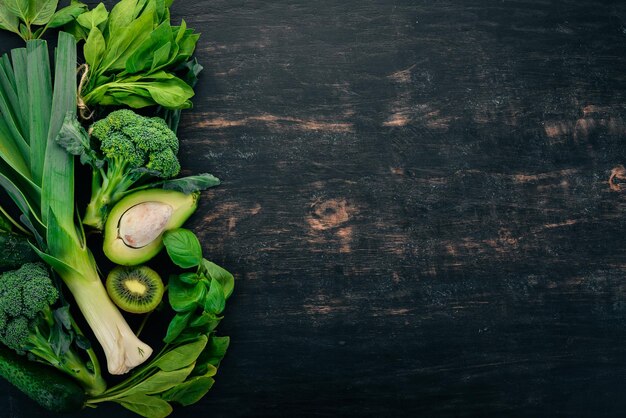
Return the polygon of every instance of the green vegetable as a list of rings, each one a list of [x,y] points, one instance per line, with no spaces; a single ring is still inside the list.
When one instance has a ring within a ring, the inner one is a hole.
[[[80,157],[82,162],[92,166],[92,195],[83,220],[83,224],[102,230],[108,213],[113,206],[123,198],[136,190],[146,188],[145,183],[152,178],[170,179],[180,172],[180,164],[177,158],[179,143],[176,135],[160,117],[150,118],[141,116],[130,110],[119,110],[113,112],[107,117],[94,123],[91,128],[91,140],[73,114],[67,117],[57,141],[69,152]],[[197,191],[197,186],[204,187],[219,184],[219,181],[212,176],[205,177],[186,179],[193,185],[187,194]],[[175,188],[178,183],[179,187],[185,179],[177,179],[173,183],[163,184],[164,188]]]
[[[76,42],[71,35],[61,31],[56,52],[56,67],[53,90],[49,56],[46,42],[38,40],[28,41],[26,48],[12,50],[11,57],[4,55],[0,61],[0,183],[22,215],[20,219],[32,233],[38,255],[56,271],[72,293],[77,304],[102,347],[106,357],[109,371],[114,374],[124,373],[147,360],[153,350],[137,338],[108,296],[99,275],[93,255],[87,246],[81,224],[76,222],[74,203],[74,158],[54,142],[68,113],[73,114],[76,109]]]
[[[198,266],[202,263],[202,249],[199,240],[191,230],[180,228],[175,230],[166,232],[163,239],[168,253],[173,262],[180,267],[186,269]]]
[[[115,402],[132,411],[147,418],[159,418],[168,416],[172,411],[171,402],[186,406],[199,401],[212,387],[217,369],[226,352],[230,341],[228,337],[215,336],[215,330],[221,319],[218,315],[224,311],[226,299],[231,295],[234,283],[233,276],[225,270],[203,258],[199,243],[193,232],[183,229],[177,229],[167,233],[164,243],[172,260],[177,264],[188,267],[197,267],[196,271],[170,277],[169,286],[169,303],[176,313],[169,326],[164,340],[167,344],[150,362],[139,367],[128,379],[109,389],[101,395],[91,397],[86,401],[89,407],[104,402]],[[187,258],[186,252],[193,254]]]
[[[154,189],[147,189],[128,195],[113,207],[106,222],[103,249],[106,256],[115,263],[126,266],[137,265],[148,261],[158,254],[163,247],[163,232],[180,227],[195,212],[198,203],[199,193],[187,194],[172,190]]]
[[[120,0],[108,14],[103,4],[79,18],[74,33],[85,39],[84,54],[88,70],[80,92],[84,105],[124,105],[134,108],[158,105],[166,109],[185,109],[191,107],[191,98],[194,94],[193,87],[176,75],[176,71],[186,71],[178,67],[190,60],[200,36],[187,27],[184,21],[178,26],[171,26],[169,8],[173,0]]]
[[[29,361],[5,348],[0,348],[0,375],[44,408],[53,412],[62,413],[78,411],[85,405],[85,393],[75,382],[51,368]]]
[[[8,30],[18,35],[24,40],[39,39],[50,28],[57,28],[66,25],[86,10],[87,6],[78,1],[72,0],[70,5],[57,11],[58,0],[5,0],[0,2],[0,29]]]
[[[91,200],[82,223],[102,230],[109,209],[129,192],[136,183],[151,177],[172,178],[180,172],[180,165],[177,158],[179,146],[177,137],[160,118],[147,118],[139,115],[130,110],[120,110],[112,113],[106,118],[93,124],[91,130],[91,137],[99,144],[98,151],[92,151],[96,158],[92,160],[93,172]],[[84,143],[89,143],[86,139]]]
[[[73,321],[66,306],[56,309],[52,306],[58,301],[59,295],[44,265],[40,263],[27,263],[17,270],[4,273],[0,278],[0,342],[20,355],[30,353],[38,359],[47,363],[77,380],[89,394],[99,394],[105,390],[106,384],[99,372],[99,365],[90,361],[88,364],[83,361],[72,343],[83,337],[76,333]],[[95,354],[90,350],[90,356],[95,359]]]
[[[28,240],[25,236],[10,232],[4,232],[0,231],[0,272],[17,268],[26,263],[40,261],[39,257],[32,248]]]

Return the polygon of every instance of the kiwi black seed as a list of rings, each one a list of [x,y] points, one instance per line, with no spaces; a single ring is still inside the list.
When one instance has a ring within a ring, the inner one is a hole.
[[[118,266],[111,271],[108,276],[106,282],[106,289],[112,301],[121,309],[127,312],[139,314],[149,312],[155,309],[159,304],[162,299],[164,292],[164,286],[161,278],[158,273],[146,266],[134,267],[128,267]]]

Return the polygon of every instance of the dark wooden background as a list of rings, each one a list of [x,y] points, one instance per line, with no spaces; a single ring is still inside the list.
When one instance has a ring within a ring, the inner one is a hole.
[[[171,417],[335,417],[339,416],[458,417],[621,417],[626,407],[626,187],[626,175],[626,77],[626,3],[618,1],[557,0],[325,0],[305,1],[177,0],[172,13],[203,33],[197,56],[206,69],[198,87],[195,109],[183,117],[181,161],[188,172],[211,172],[223,179],[224,185],[207,194],[190,226],[198,232],[210,257],[236,273],[237,287],[219,331],[233,339],[212,391],[200,404],[176,411]],[[23,418],[44,415],[20,394],[2,384],[0,417]],[[131,418],[133,414],[112,406],[75,416]],[[20,43],[1,34],[2,50]]]

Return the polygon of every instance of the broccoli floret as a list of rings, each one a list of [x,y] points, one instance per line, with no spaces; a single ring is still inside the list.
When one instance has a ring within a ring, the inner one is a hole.
[[[76,331],[65,329],[66,325],[59,323],[53,307],[59,299],[59,294],[45,265],[41,263],[27,263],[17,270],[6,272],[0,276],[0,342],[21,355],[28,354],[38,360],[49,364],[77,379],[88,392],[100,392],[104,390],[104,382],[101,376],[93,373],[89,364],[83,361],[74,348],[68,345]]]
[[[5,326],[0,329],[0,342],[21,353],[29,343],[30,333],[29,329],[38,318],[51,318],[51,307],[58,299],[58,291],[54,286],[44,265],[39,263],[28,263],[17,270],[4,273],[0,279],[0,311],[3,317],[0,321]]]
[[[130,110],[118,110],[101,120],[94,123],[91,128],[91,136],[98,146],[101,168],[93,170],[92,195],[83,223],[102,230],[109,209],[129,192],[137,184],[151,176],[167,179],[177,176],[181,168],[177,157],[179,142],[174,132],[169,128],[164,120],[157,117],[151,118],[141,116]]]

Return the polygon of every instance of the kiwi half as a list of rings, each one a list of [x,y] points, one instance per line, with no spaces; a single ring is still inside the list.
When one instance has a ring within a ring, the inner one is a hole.
[[[111,271],[108,276],[106,282],[106,289],[112,301],[121,309],[127,312],[139,314],[150,312],[156,308],[162,299],[164,292],[164,286],[161,278],[158,273],[146,266],[132,267],[128,267],[118,266]]]

